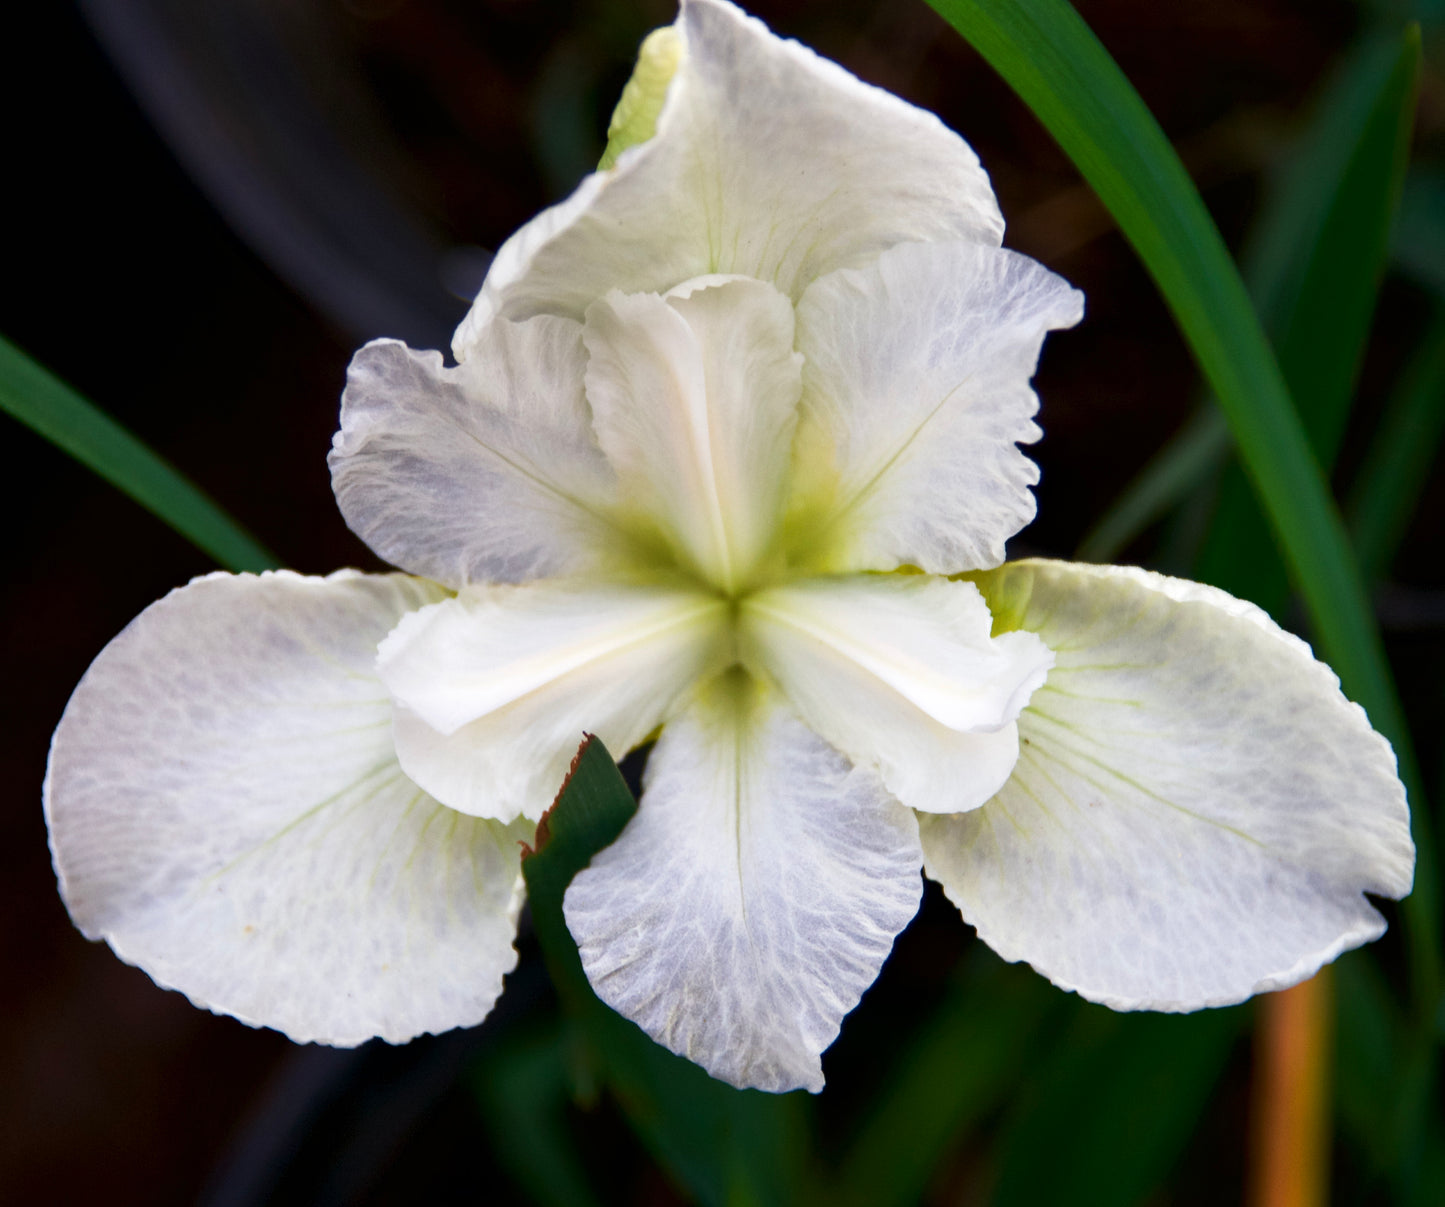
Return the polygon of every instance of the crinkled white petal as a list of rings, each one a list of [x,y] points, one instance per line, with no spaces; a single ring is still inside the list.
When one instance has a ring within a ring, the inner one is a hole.
[[[52,851],[64,898],[80,929],[202,1007],[283,1031],[296,1040],[352,1045],[378,1035],[393,1042],[478,1022],[488,1013],[517,957],[512,945],[520,896],[518,841],[530,831],[463,816],[433,801],[401,773],[391,748],[391,702],[373,670],[376,645],[402,614],[438,599],[441,589],[416,579],[345,573],[322,579],[279,574],[201,578],[147,609],[99,655],[75,691],[54,737],[45,791]]]
[[[799,450],[799,535],[833,570],[889,569],[906,564],[945,574],[997,565],[1004,557],[1004,543],[1034,517],[1037,468],[1016,445],[1038,440],[1037,399],[1030,385],[1046,331],[1075,324],[1084,312],[1082,295],[1057,276],[1018,253],[978,244],[897,246],[866,267],[834,273],[812,284],[798,305],[798,347],[806,357]]]
[[[807,580],[760,592],[742,603],[740,624],[743,655],[749,664],[778,684],[811,727],[856,763],[877,767],[888,789],[907,806],[925,811],[958,812],[978,807],[1007,780],[1018,751],[1013,721],[1052,663],[1052,654],[1030,633],[990,637],[991,614],[973,584],[921,575],[861,575]]]
[[[612,293],[589,309],[584,337],[590,358],[585,379],[599,441],[618,476],[622,499],[655,522],[680,561],[724,589],[733,590],[747,580],[773,541],[782,502],[801,387],[801,359],[793,350],[793,307],[787,299],[764,281],[717,277],[692,283],[671,295]]]
[[[1256,608],[1214,589],[1138,570],[1047,562],[1010,564],[979,580],[996,611],[1038,634],[1057,654],[1057,663],[1020,718],[1021,755],[1013,776],[996,798],[968,815],[921,820],[927,867],[987,943],[1008,960],[1026,960],[1059,985],[1118,1009],[1185,1010],[1226,1003],[1296,983],[1343,951],[1379,936],[1385,924],[1363,893],[1399,898],[1409,890],[1414,860],[1404,793],[1389,744],[1371,729],[1361,708],[1345,700],[1331,671]]]
[[[987,178],[969,145],[927,113],[859,80],[795,42],[775,38],[759,21],[718,0],[684,0],[677,25],[684,43],[683,61],[673,79],[653,138],[624,152],[613,169],[588,176],[572,197],[539,215],[500,248],[473,309],[456,333],[453,348],[463,361],[494,314],[516,319],[544,312],[582,317],[588,305],[614,287],[629,292],[662,292],[683,281],[710,273],[735,273],[769,281],[795,301],[812,280],[839,267],[863,264],[896,243],[965,240],[999,244],[1004,226]]]
[[[727,605],[716,597],[685,589],[563,582],[472,588],[451,599],[405,617],[380,648],[379,673],[398,704],[395,737],[398,758],[408,775],[440,801],[469,814],[509,821],[522,814],[536,821],[553,801],[585,732],[594,734],[619,755],[642,741],[661,721],[676,698],[728,655]]]
[[[438,352],[415,352],[396,340],[374,340],[352,358],[339,427],[329,459],[336,498],[348,523],[383,559],[456,588],[471,582],[513,582],[596,570],[617,555],[617,534],[606,517],[615,488],[609,468],[593,436],[583,390],[586,359],[579,323],[544,317],[520,324],[500,323],[490,327],[464,366],[446,369]]]
[[[895,936],[916,912],[921,893],[917,825],[912,813],[891,799],[872,770],[853,767],[773,698],[765,699],[742,675],[727,675],[665,728],[649,759],[645,792],[638,812],[620,837],[575,878],[563,901],[566,919],[597,995],[660,1042],[731,1084],[771,1091],[823,1088],[820,1056],[885,961]]]

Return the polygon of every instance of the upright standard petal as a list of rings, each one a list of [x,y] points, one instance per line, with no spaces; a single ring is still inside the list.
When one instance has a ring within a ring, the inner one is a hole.
[[[1023,561],[977,579],[1003,625],[1037,632],[1056,653],[1057,663],[1020,718],[1021,756],[1011,780],[992,802],[965,816],[926,818],[922,824],[926,866],[986,942],[1008,960],[1026,960],[1059,985],[1118,1009],[1185,1010],[1228,1003],[1296,983],[1343,951],[1379,936],[1385,924],[1364,893],[1400,898],[1411,886],[1413,859],[1407,810],[1392,751],[1304,643],[1279,629],[1258,609],[1214,589],[1134,569]]]
[[[336,497],[349,526],[386,561],[458,589],[471,582],[515,582],[595,570],[620,556],[619,536],[610,518],[611,473],[594,438],[583,390],[586,360],[579,323],[543,317],[523,324],[499,323],[489,329],[465,366],[448,369],[437,352],[415,352],[398,341],[378,339],[354,356],[342,402],[341,425],[329,458]]]
[[[589,978],[600,997],[664,1045],[733,1085],[775,1091],[823,1088],[820,1054],[836,1038],[842,1019],[876,977],[897,935],[916,911],[921,893],[916,819],[892,799],[871,770],[854,768],[763,689],[735,670],[717,681],[682,715],[669,723],[650,756],[642,805],[619,839],[575,878],[564,899],[564,912]]]
[[[473,309],[458,331],[452,347],[462,361],[493,317],[519,318],[547,312],[581,318],[588,305],[614,287],[630,293],[663,292],[683,281],[710,273],[735,273],[769,281],[795,301],[812,280],[839,267],[863,264],[896,243],[964,240],[999,244],[1004,226],[986,176],[969,146],[931,115],[859,80],[797,43],[776,38],[757,20],[718,0],[683,0],[677,24],[682,51],[652,138],[623,152],[615,167],[588,177],[572,197],[538,216],[500,248]]]
[[[724,600],[695,591],[671,588],[559,582],[516,587],[473,588],[454,598],[406,616],[380,648],[379,673],[399,705],[395,734],[397,756],[409,776],[444,803],[471,815],[510,821],[522,814],[536,821],[554,799],[584,733],[594,733],[619,754],[639,744],[661,722],[678,696],[701,676],[720,668],[730,654]]]
[[[923,575],[859,576],[806,580],[758,593],[741,604],[741,648],[745,662],[779,686],[810,726],[857,764],[877,767],[888,789],[907,806],[926,811],[957,812],[981,806],[1008,778],[1019,750],[1013,722],[1052,664],[1052,654],[1030,633],[990,637],[991,616],[974,585]]]
[[[995,566],[1004,559],[1004,542],[1034,518],[1037,468],[1017,447],[1041,436],[1032,418],[1039,403],[1029,384],[1047,331],[1073,325],[1083,315],[1083,295],[1033,261],[1014,252],[976,244],[896,247],[865,268],[834,273],[813,284],[798,306],[798,347],[806,357],[793,533],[794,549],[830,570],[889,569],[908,563],[942,575]]]
[[[801,359],[793,350],[793,307],[783,295],[762,281],[735,278],[694,281],[669,296],[612,294],[589,309],[584,337],[590,356],[586,381],[598,438],[617,475],[623,504],[652,519],[680,562],[730,593],[749,580],[771,545],[783,499],[801,383]]]
[[[282,573],[253,576],[211,575],[173,593],[144,612],[100,654],[78,687],[54,736],[44,794],[52,851],[64,898],[80,929],[204,1008],[283,1031],[296,1040],[352,1045],[378,1035],[393,1043],[479,1021],[489,1012],[516,957],[512,944],[520,890],[518,842],[529,830],[461,816],[426,796],[402,774],[391,751],[391,702],[373,670],[376,645],[402,614],[439,598],[440,588],[411,578],[342,573],[323,580]]]

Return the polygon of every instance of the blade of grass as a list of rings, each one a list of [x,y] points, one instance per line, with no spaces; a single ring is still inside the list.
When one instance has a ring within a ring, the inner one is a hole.
[[[1418,799],[1421,781],[1401,708],[1348,536],[1254,309],[1222,239],[1180,161],[1144,104],[1110,56],[1066,0],[930,0],[931,4],[1012,86],[1083,173],[1157,282],[1229,422],[1237,447],[1308,609],[1317,641],[1350,695],[1365,708],[1373,723],[1394,744],[1404,781]],[[1435,874],[1424,808],[1413,810],[1419,852],[1415,890],[1405,906],[1419,940],[1411,943],[1418,1000],[1433,1007],[1439,982]]]
[[[655,1044],[639,1028],[604,1005],[592,992],[562,913],[562,900],[567,886],[597,851],[614,841],[638,807],[621,774],[600,740],[588,737],[556,802],[539,827],[536,851],[524,858],[523,869],[535,931],[558,992],[590,1043],[608,1085],[643,1140],[678,1181],[709,1207],[793,1203],[801,1191],[805,1123],[801,1094],[773,1095],[737,1090],[708,1076],[701,1068]]]
[[[1347,512],[1364,574],[1373,581],[1387,572],[1427,480],[1445,430],[1445,300],[1436,303],[1431,320],[1412,357],[1395,388],[1351,490]]]
[[[1352,58],[1316,132],[1315,146],[1302,158],[1300,176],[1325,197],[1298,273],[1286,273],[1278,289],[1276,345],[1284,378],[1295,399],[1317,459],[1327,472],[1333,467],[1344,433],[1357,377],[1389,253],[1391,229],[1404,178],[1418,87],[1421,46],[1417,27],[1398,35],[1383,35],[1367,42]],[[1239,595],[1246,595],[1278,617],[1287,605],[1290,587],[1243,471],[1233,468],[1222,480],[1215,521],[1198,564],[1198,576]]]
[[[161,457],[9,342],[0,336],[0,408],[60,448],[131,497],[226,568],[235,571],[258,571],[278,566],[277,560],[214,502]]]

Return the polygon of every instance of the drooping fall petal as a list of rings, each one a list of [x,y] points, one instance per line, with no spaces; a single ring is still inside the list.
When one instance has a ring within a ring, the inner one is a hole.
[[[148,608],[100,654],[73,695],[54,738],[45,792],[52,851],[66,901],[79,928],[199,1005],[299,1039],[351,1046],[377,1035],[394,1042],[477,1022],[488,1013],[517,957],[512,945],[520,890],[518,842],[529,830],[463,816],[436,803],[400,772],[391,744],[391,703],[373,668],[376,645],[403,612],[439,598],[439,587],[400,575],[305,578],[285,572],[254,577],[217,574],[194,582]]]
[[[666,728],[651,754],[640,809],[617,842],[598,854],[567,890],[563,908],[589,978],[600,997],[664,1045],[734,1085],[777,1091],[823,1087],[820,1054],[836,1037],[842,1019],[874,980],[897,935],[916,911],[921,893],[917,824],[912,813],[892,800],[873,771],[852,767],[772,696],[735,671],[719,680]]]
[[[926,866],[986,942],[1008,960],[1026,960],[1059,985],[1118,1009],[1186,1010],[1236,1002],[1254,993],[1294,984],[1340,953],[1382,934],[1385,924],[1364,893],[1400,898],[1411,885],[1413,858],[1406,805],[1391,749],[1302,641],[1282,631],[1259,609],[1211,588],[1138,570],[1051,562],[1021,562],[977,578],[1004,624],[1039,633],[1058,661],[1019,719],[1021,759],[1006,787],[983,808],[962,816],[921,819]]]

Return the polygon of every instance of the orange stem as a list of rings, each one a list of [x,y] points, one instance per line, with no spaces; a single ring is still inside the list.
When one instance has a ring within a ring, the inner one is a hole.
[[[1328,966],[1313,978],[1290,989],[1258,998],[1256,1031],[1252,1150],[1248,1202],[1251,1207],[1323,1207],[1327,1203],[1330,1142],[1329,1082],[1334,1002],[1332,970]]]

